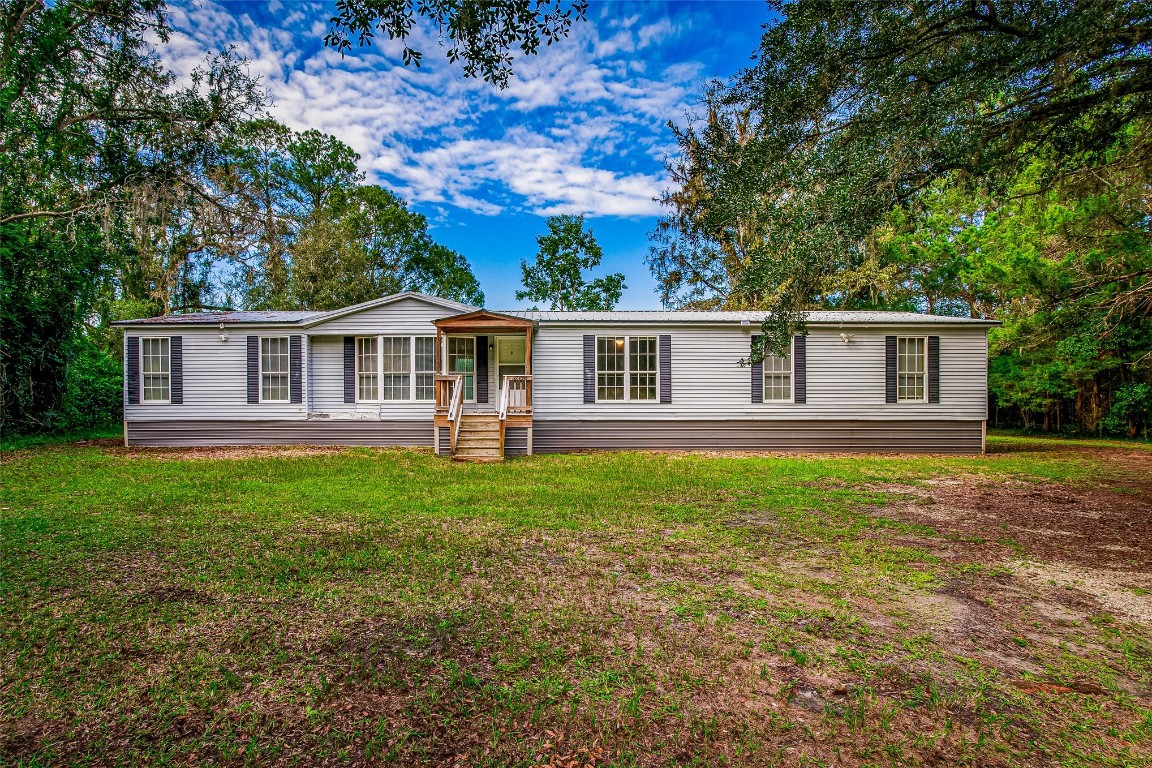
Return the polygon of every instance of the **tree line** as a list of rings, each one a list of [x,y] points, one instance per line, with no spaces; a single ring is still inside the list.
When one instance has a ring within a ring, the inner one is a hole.
[[[667,212],[655,230],[649,262],[667,306],[766,310],[764,354],[803,329],[805,312],[815,308],[904,310],[1000,319],[990,338],[991,424],[1147,437],[1152,415],[1152,60],[1152,3],[1139,1],[1070,3],[1053,0],[884,0],[862,3],[845,0],[772,1],[778,19],[763,34],[755,62],[730,81],[710,84],[699,116],[674,129],[680,150],[668,166],[676,185],[663,197]]]
[[[783,346],[813,308],[894,309],[1000,319],[990,338],[991,422],[996,425],[1147,437],[1152,415],[1152,66],[1152,1],[1067,3],[1062,0],[769,0],[776,20],[765,28],[753,65],[705,90],[700,115],[672,128],[680,149],[667,166],[673,182],[647,258],[667,307],[758,309],[766,314],[759,356]],[[197,308],[325,309],[409,288],[481,305],[483,296],[465,257],[433,241],[426,220],[388,189],[364,183],[352,149],[316,131],[295,132],[269,118],[265,94],[227,50],[181,81],[163,68],[151,45],[169,34],[161,0],[0,0],[0,397],[4,430],[70,429],[116,416],[120,401],[119,335],[107,331],[111,320]],[[423,16],[448,39],[447,57],[471,76],[506,86],[515,52],[534,54],[585,18],[586,3],[555,0],[421,4],[341,0],[324,42],[342,52],[384,33],[404,41],[404,63],[418,67],[424,55],[407,44],[413,25]],[[516,297],[572,309],[611,309],[623,294],[623,275],[588,278],[603,253],[580,216],[550,218],[534,263],[521,262],[524,289]]]
[[[2,0],[0,4],[0,426],[5,432],[77,429],[120,419],[120,335],[109,330],[110,321],[201,308],[328,309],[408,289],[481,305],[484,297],[465,257],[432,239],[425,219],[390,190],[363,182],[356,152],[334,138],[315,131],[294,132],[267,116],[267,94],[228,50],[209,58],[185,80],[164,68],[152,44],[166,42],[171,32],[160,0]],[[507,10],[477,20],[456,39],[455,56],[473,64],[473,73],[498,82],[507,65],[502,57],[484,52],[485,29],[504,29],[505,41],[532,45],[558,11],[545,2],[526,15],[507,17]],[[364,3],[345,2],[333,24],[330,43],[340,48],[341,36],[368,23],[403,24],[406,17]],[[441,24],[457,23],[439,10]]]

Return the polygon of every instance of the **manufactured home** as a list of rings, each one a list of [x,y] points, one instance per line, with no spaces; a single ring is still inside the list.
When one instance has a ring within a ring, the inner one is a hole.
[[[808,314],[806,335],[794,337],[789,353],[746,366],[763,315],[754,312],[706,311],[490,311],[408,291],[335,311],[202,312],[124,321],[125,443],[142,446],[189,446],[309,444],[431,447],[442,456],[481,459],[546,452],[612,449],[791,451],[870,451],[976,453],[983,451],[987,408],[987,332],[995,321],[896,312],[822,311]]]

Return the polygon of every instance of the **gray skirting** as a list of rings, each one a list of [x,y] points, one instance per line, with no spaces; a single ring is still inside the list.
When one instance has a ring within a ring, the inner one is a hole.
[[[437,427],[438,432],[437,451],[439,456],[451,456],[451,429],[447,427]]]
[[[318,445],[401,446],[431,447],[433,443],[433,427],[429,420],[388,421],[326,419],[318,420],[239,421],[170,421],[126,422],[128,445],[165,447],[307,444]]]
[[[528,443],[528,428],[524,427],[510,427],[505,429],[505,435],[504,450],[505,456],[523,456],[527,455]]]
[[[536,419],[533,424],[533,451],[538,453],[601,449],[615,450],[644,449],[783,451],[967,453],[980,453],[982,449],[982,422],[978,421],[707,421],[560,421]]]
[[[635,420],[619,421],[535,420],[532,429],[533,453],[602,449],[611,450],[643,449],[865,452],[980,453],[982,446],[982,421],[647,421]],[[283,420],[279,421],[156,421],[127,423],[128,443],[140,446],[209,446],[293,444],[432,447],[434,427],[427,421],[311,420]],[[508,428],[505,434],[505,454],[511,456],[527,454],[528,428]],[[440,428],[440,448],[443,455],[449,454],[449,430]]]

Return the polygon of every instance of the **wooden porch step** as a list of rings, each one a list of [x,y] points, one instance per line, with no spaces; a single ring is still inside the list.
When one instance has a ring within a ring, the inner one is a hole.
[[[503,458],[499,446],[492,448],[470,448],[466,449],[458,448],[455,458],[464,459],[476,459],[499,460]]]
[[[472,461],[499,461],[503,459],[500,441],[501,424],[497,414],[462,414],[457,437],[455,458],[459,460]]]
[[[492,449],[499,450],[500,446],[499,437],[493,439],[483,438],[467,438],[462,435],[458,438],[457,445],[457,451],[469,449]]]

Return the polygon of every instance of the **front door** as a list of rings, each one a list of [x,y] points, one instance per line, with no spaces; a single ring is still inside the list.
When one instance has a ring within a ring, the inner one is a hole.
[[[524,375],[526,371],[526,338],[522,335],[517,336],[497,336],[496,341],[498,380],[498,387],[503,387],[505,375]]]

